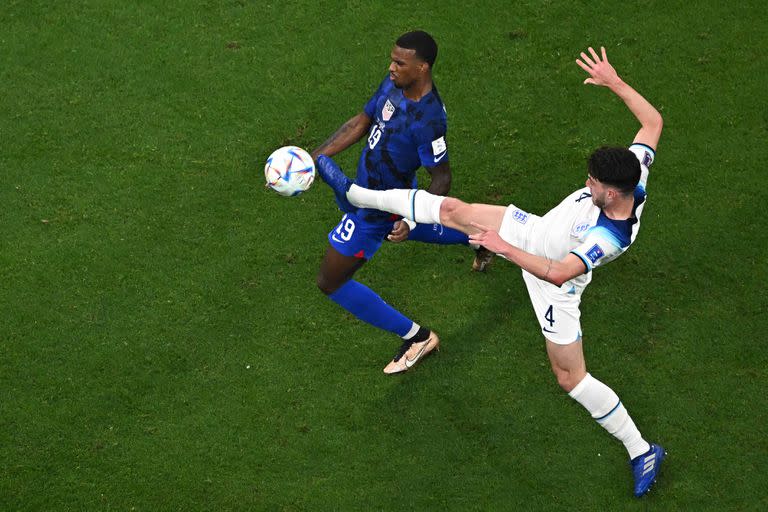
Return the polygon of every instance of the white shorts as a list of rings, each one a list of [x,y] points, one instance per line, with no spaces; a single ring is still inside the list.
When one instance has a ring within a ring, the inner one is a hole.
[[[575,289],[572,293],[568,293],[569,289],[567,284],[562,287],[558,287],[552,284],[537,278],[523,269],[522,274],[537,318],[545,338],[557,344],[565,345],[581,340],[580,312],[579,308],[581,296],[581,289]],[[507,242],[527,252],[532,252],[529,243],[533,228],[539,217],[519,209],[511,203],[505,212],[499,231],[500,237]]]
[[[528,242],[534,225],[541,218],[517,208],[514,204],[510,204],[505,211],[499,230],[500,237],[509,243],[525,251],[530,252]]]
[[[528,293],[543,334],[546,339],[560,345],[567,345],[581,340],[580,311],[580,291],[570,295],[563,287],[558,287],[535,277],[527,271],[523,271],[523,277],[527,287]]]

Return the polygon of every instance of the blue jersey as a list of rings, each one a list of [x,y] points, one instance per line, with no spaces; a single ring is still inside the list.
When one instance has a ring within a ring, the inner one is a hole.
[[[433,167],[449,160],[445,138],[447,128],[447,114],[436,87],[418,101],[413,101],[405,97],[401,89],[396,88],[390,79],[386,78],[364,107],[364,111],[372,121],[370,130],[358,164],[355,184],[375,190],[416,187],[416,170],[421,166]],[[373,210],[360,210],[365,220],[391,219],[390,214]]]

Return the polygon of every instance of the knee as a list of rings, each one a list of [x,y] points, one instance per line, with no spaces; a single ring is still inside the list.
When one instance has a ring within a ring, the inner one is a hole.
[[[571,371],[560,368],[553,368],[553,372],[557,380],[558,384],[566,393],[570,393],[578,384],[583,378],[585,374],[582,372]]]
[[[458,199],[450,197],[446,197],[440,205],[440,218],[442,225],[453,220],[456,213],[461,207],[464,203]]]
[[[327,296],[335,292],[340,286],[329,279],[322,272],[317,275],[316,280],[316,284],[320,291]]]

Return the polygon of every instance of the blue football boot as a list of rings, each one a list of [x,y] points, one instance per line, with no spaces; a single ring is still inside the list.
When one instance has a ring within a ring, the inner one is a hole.
[[[634,496],[640,497],[647,493],[650,488],[657,478],[662,462],[666,454],[665,450],[660,446],[652,443],[648,452],[635,458],[630,461],[631,466],[635,483],[634,488]]]
[[[317,171],[325,182],[332,188],[336,197],[337,204],[342,211],[346,213],[354,212],[358,209],[350,203],[346,197],[346,193],[353,183],[353,180],[346,176],[334,160],[327,156],[320,154],[316,160],[317,166]]]

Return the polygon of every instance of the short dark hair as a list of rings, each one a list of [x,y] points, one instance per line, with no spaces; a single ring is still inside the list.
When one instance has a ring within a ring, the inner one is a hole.
[[[396,40],[396,45],[402,48],[415,50],[417,57],[428,63],[431,69],[436,61],[438,50],[437,44],[434,39],[426,32],[418,30],[405,33]]]
[[[631,193],[638,184],[641,174],[640,164],[635,154],[625,147],[603,146],[594,151],[588,159],[588,173],[600,182],[618,189],[623,193]]]

